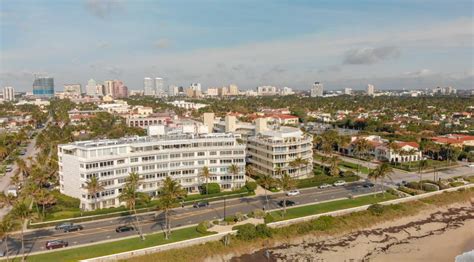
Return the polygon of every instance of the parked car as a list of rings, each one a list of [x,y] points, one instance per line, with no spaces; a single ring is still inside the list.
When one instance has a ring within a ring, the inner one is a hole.
[[[286,200],[286,206],[294,206],[296,203],[295,202],[290,200]],[[284,206],[284,204],[283,200],[282,200],[278,202],[278,205],[282,207]]]
[[[73,225],[73,223],[71,222],[64,222],[60,224],[57,224],[55,227],[56,230],[63,230],[67,227],[69,227]]]
[[[371,188],[375,186],[373,183],[367,182],[369,183],[364,183],[363,186],[365,188]]]
[[[126,226],[121,226],[117,227],[115,231],[118,233],[132,231],[136,230],[135,229],[134,227],[129,225],[124,225]]]
[[[343,186],[347,183],[343,180],[339,180],[337,181],[332,185],[337,186]]]
[[[285,195],[290,196],[295,196],[300,194],[300,191],[298,190],[291,190]]]
[[[66,227],[64,228],[64,232],[70,232],[79,231],[84,229],[83,226],[79,225],[72,225],[68,227]]]
[[[321,189],[327,188],[332,186],[331,185],[326,183],[322,184],[318,187]]]
[[[65,247],[69,246],[67,241],[59,240],[53,240],[51,241],[47,241],[46,244],[46,249],[50,250],[53,249]]]
[[[474,163],[469,163],[467,166],[471,168],[474,168]]]
[[[198,202],[193,204],[193,207],[196,208],[206,207],[209,206],[209,202],[201,201],[203,202]]]
[[[7,172],[11,172],[13,170],[12,167],[8,166],[5,168],[6,173]]]
[[[6,251],[5,250],[1,250],[0,253],[0,257],[5,257],[6,255]]]

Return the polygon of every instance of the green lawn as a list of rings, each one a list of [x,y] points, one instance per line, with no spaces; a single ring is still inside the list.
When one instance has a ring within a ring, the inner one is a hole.
[[[337,181],[339,180],[343,180],[347,182],[352,182],[357,181],[361,178],[360,177],[356,175],[352,175],[343,177],[337,176],[333,176],[322,174],[316,174],[316,172],[314,176],[310,178],[300,179],[297,180],[297,188],[306,188],[319,186],[323,184],[332,184]]]
[[[342,162],[338,165],[341,167],[351,169],[355,172],[357,171],[357,164],[350,162],[344,161],[340,161]],[[368,174],[371,170],[368,168],[364,166],[360,165],[359,167],[359,171],[365,174]]]
[[[351,199],[347,199],[339,200],[306,206],[287,209],[287,213],[282,217],[282,211],[275,211],[268,213],[273,217],[274,221],[279,221],[323,213],[344,209],[376,203],[389,200],[396,199],[397,197],[389,193],[385,193],[385,198],[382,194],[372,195],[358,197]]]
[[[392,164],[393,167],[409,171],[418,171],[418,168],[421,161],[414,161],[412,162],[407,162],[395,164]],[[427,161],[428,165],[429,166],[424,169],[426,171],[433,169],[434,167],[441,168],[456,165],[456,163],[452,161],[448,165],[448,161],[441,161],[428,159]]]
[[[59,251],[43,254],[30,256],[26,259],[29,261],[47,262],[56,261],[74,261],[101,256],[150,247],[190,239],[201,237],[206,235],[197,232],[195,227],[191,227],[172,231],[171,239],[165,241],[163,233],[158,233],[146,236],[144,241],[140,240],[138,237],[130,239],[116,241],[108,243],[100,244],[68,250],[57,250]],[[17,261],[21,261],[21,257],[14,260]]]

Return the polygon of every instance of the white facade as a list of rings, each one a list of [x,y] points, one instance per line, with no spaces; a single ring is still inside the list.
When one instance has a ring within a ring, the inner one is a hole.
[[[170,85],[168,88],[168,95],[171,96],[177,96],[179,93],[179,89],[178,87],[174,85]]]
[[[114,140],[84,141],[60,145],[58,150],[60,190],[63,194],[80,199],[81,209],[90,210],[96,209],[96,196],[97,198],[97,206],[101,208],[120,206],[119,196],[130,173],[137,172],[142,180],[138,190],[154,197],[161,186],[162,180],[169,176],[180,183],[189,192],[196,192],[203,181],[199,178],[199,174],[204,166],[208,167],[212,175],[209,182],[218,184],[224,189],[241,188],[245,182],[245,145],[237,143],[238,137],[232,134],[210,134],[206,135],[180,134],[181,135],[154,137],[137,137]],[[95,196],[91,195],[85,187],[87,182],[92,176],[96,176],[99,180],[104,189]],[[237,165],[241,171],[235,176],[229,172],[229,167],[233,164]]]
[[[280,95],[284,96],[288,95],[292,95],[296,93],[292,90],[292,88],[287,87],[283,87],[281,90]]]
[[[266,130],[266,128],[259,127],[260,132],[254,136],[248,138],[247,145],[248,160],[254,170],[260,173],[267,174],[275,176],[280,175],[277,168],[280,168],[282,173],[286,173],[296,178],[304,178],[312,175],[313,171],[313,165],[312,136],[304,133],[297,128],[287,127],[279,127],[275,129]],[[307,164],[298,167],[291,164],[296,158],[301,158],[307,161]]]
[[[153,79],[149,78],[150,77],[145,77],[144,80],[144,95],[147,96],[154,96],[155,94],[155,87]]]
[[[270,96],[277,95],[279,92],[278,88],[274,86],[258,86],[257,89],[257,94],[260,96]]]
[[[163,78],[157,77],[155,79],[155,93],[156,95],[161,97],[161,96],[165,95],[164,85],[164,81]]]
[[[208,106],[205,104],[196,103],[184,101],[174,101],[172,102],[167,102],[167,103],[172,105],[178,107],[186,109],[190,109],[197,110],[199,109]]]
[[[345,88],[344,90],[344,94],[347,95],[352,95],[352,88]]]
[[[88,79],[88,84],[86,86],[86,95],[93,97],[97,96],[97,83],[94,79],[90,79],[89,81]]]
[[[315,82],[312,87],[310,91],[310,96],[313,97],[322,97],[323,95],[323,84],[319,82]]]
[[[79,84],[64,84],[64,92],[66,96],[81,96],[82,91],[81,89],[81,85]]]
[[[14,88],[10,86],[6,86],[8,87],[4,87],[3,92],[3,97],[4,101],[14,101],[15,97],[14,96]]]
[[[372,96],[376,95],[375,94],[375,89],[374,85],[370,84],[368,84],[367,89],[367,95]]]

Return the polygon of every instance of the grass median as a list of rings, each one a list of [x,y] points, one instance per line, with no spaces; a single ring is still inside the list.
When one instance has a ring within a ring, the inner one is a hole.
[[[394,199],[398,198],[390,193],[385,193],[385,195],[379,193],[375,195],[370,195],[358,197],[351,199],[346,199],[338,200],[317,204],[298,207],[287,209],[287,213],[283,216],[282,215],[283,211],[273,211],[268,213],[265,219],[266,223],[285,220],[307,216],[329,212],[339,210],[350,208],[377,203]]]
[[[143,241],[138,237],[106,243],[71,249],[63,250],[59,250],[55,252],[29,256],[26,260],[31,261],[39,262],[62,261],[74,261],[113,254],[155,246],[181,241],[206,236],[214,233],[202,234],[197,232],[195,227],[190,227],[172,231],[170,239],[166,240],[163,233],[158,233],[147,235],[145,240]],[[21,257],[17,257],[14,261],[21,261]]]

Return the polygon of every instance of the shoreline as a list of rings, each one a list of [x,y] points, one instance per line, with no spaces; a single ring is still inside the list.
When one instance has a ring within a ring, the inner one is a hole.
[[[404,261],[408,262],[423,261],[454,261],[457,256],[470,251],[474,249],[474,238],[471,232],[474,227],[474,202],[457,203],[444,207],[424,211],[416,215],[385,222],[371,228],[363,229],[337,236],[325,236],[321,237],[309,236],[289,240],[288,243],[269,248],[267,252],[261,249],[251,254],[247,254],[237,257],[233,257],[230,261],[236,262],[267,261],[366,261],[364,260],[389,262]]]

